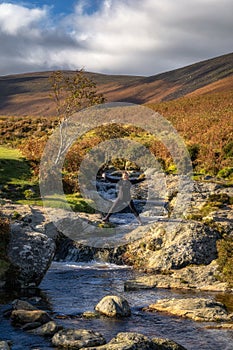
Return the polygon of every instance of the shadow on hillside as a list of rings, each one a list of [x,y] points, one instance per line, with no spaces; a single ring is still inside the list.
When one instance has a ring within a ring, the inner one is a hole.
[[[29,93],[36,92],[40,92],[44,90],[49,90],[49,86],[48,75],[43,76],[39,77],[37,75],[33,76],[27,76],[23,77],[23,76],[17,78],[1,77],[0,78],[0,108],[3,108],[13,103],[10,100],[11,96],[19,94]]]

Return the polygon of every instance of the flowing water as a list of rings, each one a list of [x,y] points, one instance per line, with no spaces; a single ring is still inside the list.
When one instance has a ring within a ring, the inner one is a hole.
[[[169,338],[181,344],[189,350],[233,350],[233,331],[224,330],[205,329],[206,323],[200,323],[160,313],[151,313],[142,311],[142,308],[159,299],[169,297],[176,297],[205,296],[213,297],[213,295],[201,293],[180,292],[176,291],[159,289],[124,292],[124,281],[131,278],[135,277],[136,272],[127,267],[97,262],[86,263],[60,262],[54,262],[40,285],[40,289],[33,291],[29,294],[19,296],[31,302],[39,301],[39,306],[51,312],[56,322],[66,327],[91,329],[102,333],[108,341],[119,332],[139,332],[151,337],[158,337]],[[9,308],[10,301],[18,295],[1,295],[0,328],[0,339],[11,340],[13,344],[12,350],[43,350],[52,349],[49,341],[11,326],[9,319],[3,316],[3,311]],[[132,310],[132,314],[129,318],[117,319],[112,319],[104,317],[97,319],[87,319],[80,317],[84,311],[93,310],[98,301],[104,296],[110,294],[123,295],[128,301]]]

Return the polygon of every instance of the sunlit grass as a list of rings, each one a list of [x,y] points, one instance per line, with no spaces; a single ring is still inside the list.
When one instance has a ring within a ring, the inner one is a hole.
[[[40,198],[21,199],[16,201],[17,204],[27,205],[42,206],[49,208],[62,209],[67,210],[71,210],[75,212],[95,213],[95,209],[91,206],[92,202],[91,200],[84,200],[79,193],[74,193],[76,194],[71,194],[62,196],[57,194],[47,196],[47,197],[42,199]]]
[[[28,163],[21,153],[18,149],[13,149],[2,146],[0,146],[0,184],[24,184],[29,182],[31,178],[31,169]]]

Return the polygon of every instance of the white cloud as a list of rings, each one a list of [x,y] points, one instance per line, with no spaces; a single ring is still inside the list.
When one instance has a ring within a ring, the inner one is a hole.
[[[105,0],[97,11],[90,14],[85,12],[85,8],[91,3],[87,0],[78,1],[74,13],[65,17],[52,19],[49,7],[35,8],[31,9],[24,6],[9,4],[0,4],[0,39],[2,43],[0,55],[0,74],[61,68],[75,69],[83,67],[90,71],[123,74],[150,75],[180,67],[204,59],[227,53],[232,51],[232,41],[233,23],[232,19],[233,7],[233,0],[224,0],[220,2],[216,0],[143,0]]]
[[[21,6],[15,5],[7,3],[0,4],[0,31],[13,36],[19,35],[23,31],[27,31],[30,29],[36,28],[39,23],[46,18],[46,8],[40,9],[29,9]]]

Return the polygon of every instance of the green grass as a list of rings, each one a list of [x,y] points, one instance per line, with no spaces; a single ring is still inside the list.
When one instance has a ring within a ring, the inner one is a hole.
[[[92,214],[95,213],[95,209],[91,206],[91,200],[85,200],[81,197],[79,193],[75,193],[75,194],[66,195],[66,199],[73,211],[78,212],[84,212]]]
[[[57,196],[51,196],[43,202],[39,193],[39,184],[33,179],[30,165],[18,149],[14,149],[4,146],[0,146],[0,193],[2,198],[11,199],[13,202],[24,205],[34,205],[41,206],[46,205],[47,207],[58,208],[67,208],[67,203],[70,205],[73,211],[80,212],[94,213],[95,212],[88,201],[82,198],[79,193],[66,195],[66,200]],[[27,194],[33,189],[32,195]]]
[[[29,162],[22,156],[21,152],[17,149],[10,148],[5,146],[0,146],[0,194],[2,198],[9,199],[15,202],[26,198],[25,193],[30,189],[34,191],[39,197],[39,187],[37,182],[33,179],[32,172]]]
[[[46,199],[45,197],[44,201],[35,199],[36,203],[36,205],[44,205],[45,207],[56,208],[65,209],[69,209],[68,205],[69,206],[70,206],[73,211],[76,212],[80,212],[91,213],[89,214],[96,213],[94,209],[91,205],[91,201],[89,200],[84,200],[79,193],[74,193],[76,194],[69,194],[65,195],[65,197],[59,195],[53,194],[55,195],[49,195]],[[26,200],[17,201],[23,204],[29,204],[29,201],[31,205],[35,204],[31,198],[30,200],[24,201]]]
[[[29,182],[31,178],[31,170],[30,166],[26,160],[22,155],[19,150],[15,149],[8,148],[4,146],[0,146],[0,185],[13,184],[24,184]]]

